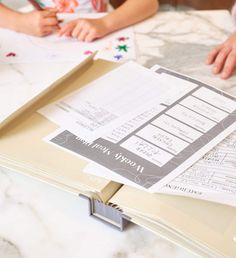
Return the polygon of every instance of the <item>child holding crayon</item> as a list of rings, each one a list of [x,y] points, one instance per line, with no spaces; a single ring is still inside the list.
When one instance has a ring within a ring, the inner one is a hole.
[[[39,6],[38,10],[27,13],[21,13],[13,10],[7,7],[3,4],[0,4],[0,27],[5,28],[35,36],[45,36],[57,31],[59,36],[66,36],[76,38],[81,41],[89,42],[102,37],[112,32],[136,23],[156,13],[158,8],[158,0],[125,0],[119,7],[100,19],[76,19],[62,26],[60,26],[57,16],[57,12],[106,12],[108,7],[108,0],[37,0],[35,4]]]

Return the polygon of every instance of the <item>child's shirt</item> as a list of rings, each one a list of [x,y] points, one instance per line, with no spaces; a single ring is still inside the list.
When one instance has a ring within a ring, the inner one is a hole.
[[[55,7],[61,12],[71,13],[79,11],[80,12],[87,12],[85,13],[92,12],[107,12],[108,0],[37,0],[38,3],[43,7]]]

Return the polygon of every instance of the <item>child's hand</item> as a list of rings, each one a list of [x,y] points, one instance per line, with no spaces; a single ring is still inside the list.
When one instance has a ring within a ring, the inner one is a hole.
[[[59,36],[64,36],[76,38],[81,41],[90,42],[96,39],[100,38],[104,36],[110,32],[104,20],[102,18],[100,19],[80,19],[74,20],[66,24],[62,27],[61,28],[59,32]]]
[[[217,74],[221,73],[221,77],[222,79],[226,79],[230,77],[234,71],[236,67],[236,32],[235,32],[221,45],[218,46],[211,51],[208,56],[206,62],[208,64],[213,64],[213,74]]]
[[[55,9],[46,9],[42,11],[34,11],[27,13],[21,14],[21,16],[19,24],[18,31],[31,35],[36,36],[45,36],[50,34],[54,32],[55,31],[59,30],[58,20],[56,15],[58,11]]]

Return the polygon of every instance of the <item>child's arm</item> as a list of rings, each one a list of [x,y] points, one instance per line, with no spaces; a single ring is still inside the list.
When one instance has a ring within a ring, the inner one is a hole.
[[[143,20],[148,17],[156,13],[159,5],[157,0],[128,0],[118,8],[109,14],[102,18],[98,19],[78,19],[68,23],[62,27],[59,33],[60,36],[64,35],[73,37],[83,41],[89,42],[102,37],[112,32],[136,23]]]
[[[221,73],[221,77],[222,79],[226,79],[230,77],[234,71],[236,67],[236,32],[235,32],[222,44],[213,49],[209,54],[206,61],[207,64],[213,64],[213,74],[217,74]]]
[[[36,36],[45,36],[52,33],[54,31],[59,29],[58,22],[56,15],[57,14],[57,10],[53,9],[49,9],[42,11],[34,11],[27,13],[22,13],[15,11],[12,10],[2,4],[0,4],[0,27],[10,29],[15,31],[24,33]]]

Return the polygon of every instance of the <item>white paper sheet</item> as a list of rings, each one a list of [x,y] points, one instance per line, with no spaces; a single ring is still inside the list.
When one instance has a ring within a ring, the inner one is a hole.
[[[118,174],[114,173],[113,171],[106,168],[96,163],[92,162],[91,162],[84,168],[83,172],[89,174],[97,176],[104,178],[109,178],[109,180],[117,182],[125,185],[130,186],[141,189],[143,190],[144,189],[133,182],[123,177]]]
[[[223,141],[217,146],[208,153],[200,160],[185,172],[180,175],[162,189],[162,193],[176,194],[218,202],[236,206],[236,197],[235,199],[236,191],[236,132],[234,132]]]
[[[128,27],[130,28],[123,29],[113,33],[103,38],[90,43],[81,42],[76,39],[63,37],[59,38],[56,34],[45,37],[35,37],[15,32],[5,29],[0,29],[0,61],[7,63],[20,63],[43,62],[63,62],[67,61],[74,62],[81,62],[86,56],[91,54],[94,52],[99,50],[97,57],[103,59],[116,62],[120,62],[136,59],[133,27]],[[64,23],[77,18],[98,18],[106,14],[96,13],[94,14],[60,14],[59,17]]]
[[[236,192],[236,132],[234,132],[208,153],[201,159],[191,167],[161,189],[157,192],[168,194],[185,196],[219,203],[229,205],[236,207],[236,200],[235,196]],[[132,182],[104,167],[93,162],[92,162],[85,167],[84,172],[90,174],[106,178],[108,178],[113,181],[130,186],[142,189]]]
[[[236,101],[234,97],[212,87],[190,78],[183,76],[162,68],[158,68],[157,75],[164,73],[166,78],[171,77],[170,84],[165,83],[165,89],[173,89],[168,93],[168,97],[162,102],[165,104],[158,104],[163,108],[157,109],[158,105],[154,103],[151,97],[155,91],[149,91],[150,102],[148,106],[146,105],[142,112],[130,117],[117,127],[112,128],[111,132],[105,137],[100,138],[89,144],[79,137],[67,130],[60,132],[57,136],[53,135],[49,140],[52,143],[70,150],[113,171],[115,173],[151,192],[157,192],[164,186],[186,170],[226,137],[236,129]],[[188,84],[188,90],[184,90]],[[182,95],[178,94],[182,91]]]
[[[61,127],[66,128],[75,134],[87,141],[91,142],[106,134],[118,124],[124,124],[124,121],[128,121],[132,118],[134,118],[136,114],[140,115],[140,110],[149,110],[150,103],[155,101],[156,108],[150,107],[157,111],[158,107],[158,103],[162,102],[165,98],[166,88],[159,80],[157,75],[151,71],[133,62],[129,62],[116,69],[110,73],[96,80],[77,91],[39,110],[38,112]],[[158,109],[161,111],[163,107]],[[146,105],[149,108],[145,109]]]

